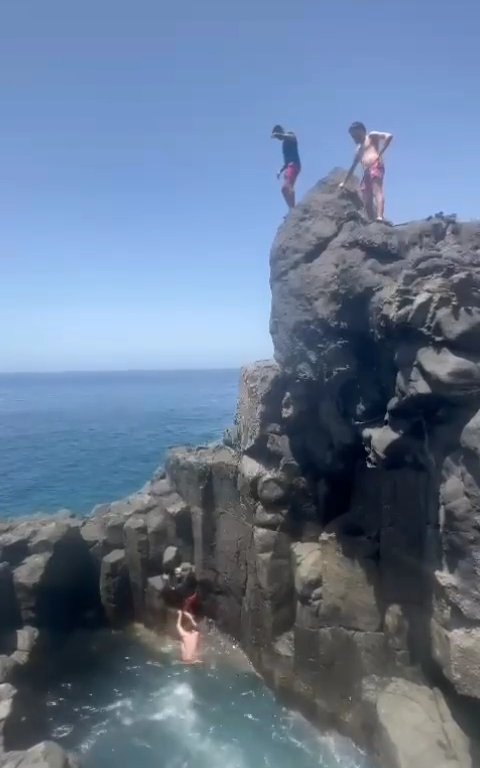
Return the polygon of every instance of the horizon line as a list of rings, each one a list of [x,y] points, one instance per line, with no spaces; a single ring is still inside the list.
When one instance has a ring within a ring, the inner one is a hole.
[[[193,373],[214,372],[239,371],[242,365],[230,366],[223,367],[219,366],[200,368],[196,367],[192,368],[136,368],[102,369],[82,369],[46,370],[4,371],[0,370],[0,376],[27,376],[36,375],[40,376],[53,375],[67,375],[118,374],[141,373]]]

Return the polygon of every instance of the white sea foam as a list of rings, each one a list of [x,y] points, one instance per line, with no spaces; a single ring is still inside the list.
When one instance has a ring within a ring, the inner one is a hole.
[[[155,699],[156,711],[149,716],[152,721],[161,721],[171,734],[177,738],[182,748],[195,757],[196,765],[201,764],[208,768],[247,768],[240,750],[234,745],[223,741],[204,723],[198,710],[195,706],[195,695],[191,685],[185,682],[172,682],[159,692]],[[178,768],[172,764],[169,768]]]

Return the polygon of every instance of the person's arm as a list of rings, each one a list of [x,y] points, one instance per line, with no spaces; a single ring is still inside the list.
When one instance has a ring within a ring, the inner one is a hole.
[[[362,152],[362,146],[359,146],[355,154],[354,160],[343,182],[340,183],[340,188],[344,188],[349,181],[353,174],[360,160]]]
[[[393,138],[393,134],[385,132],[372,131],[367,135],[371,138],[379,142],[383,142],[383,147],[377,152],[381,157],[390,144]]]
[[[195,630],[198,630],[198,626],[193,616],[190,612],[184,610],[183,612],[185,616],[189,619],[192,625]]]
[[[176,628],[178,633],[182,639],[183,639],[186,634],[186,633],[181,624],[182,618],[182,611],[179,610],[177,614],[177,619]]]

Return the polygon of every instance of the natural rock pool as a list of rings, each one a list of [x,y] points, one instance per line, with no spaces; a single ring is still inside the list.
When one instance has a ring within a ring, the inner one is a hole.
[[[299,715],[282,707],[251,668],[246,658],[234,645],[214,631],[208,634],[204,649],[206,663],[188,667],[177,662],[175,644],[141,631],[129,634],[102,634],[76,637],[55,657],[56,681],[44,684],[41,697],[49,735],[64,747],[80,752],[83,768],[202,768],[373,768],[365,756],[348,741],[336,735],[321,734]]]

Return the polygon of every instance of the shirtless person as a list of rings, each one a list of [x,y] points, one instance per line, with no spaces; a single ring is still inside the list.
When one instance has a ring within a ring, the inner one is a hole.
[[[276,139],[282,141],[282,147],[284,164],[277,174],[277,180],[284,172],[284,179],[282,187],[282,193],[289,209],[295,208],[295,195],[294,186],[301,169],[297,138],[293,132],[284,130],[282,126],[277,125],[273,128],[271,137]]]
[[[383,160],[383,154],[392,141],[393,135],[389,133],[374,131],[367,132],[364,124],[360,122],[353,122],[348,131],[357,145],[357,148],[353,163],[344,181],[340,184],[340,188],[345,187],[352,175],[358,163],[361,162],[364,170],[361,188],[367,213],[372,220],[384,221],[384,202],[383,183],[385,170]]]
[[[197,651],[199,639],[199,634],[198,627],[192,615],[188,612],[179,610],[177,616],[177,622],[176,627],[181,640],[181,657],[183,662],[190,663],[194,663],[198,662]],[[182,618],[188,620],[182,625]],[[186,623],[188,628],[184,627]]]

